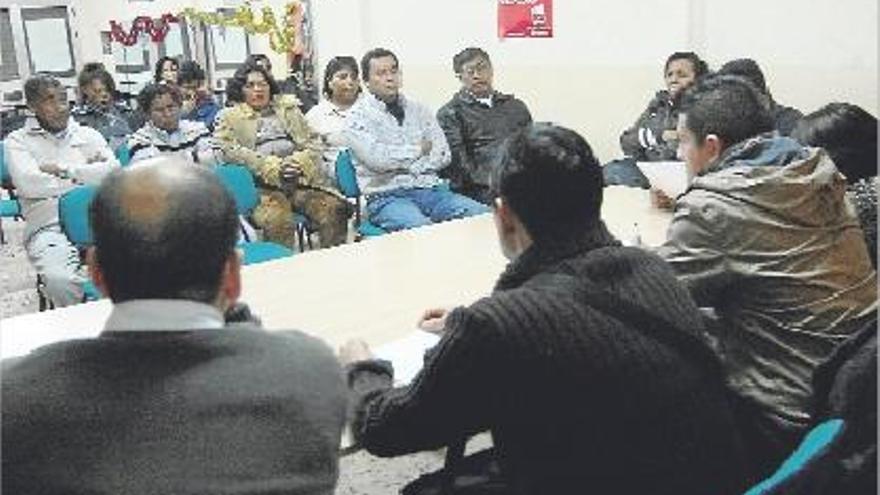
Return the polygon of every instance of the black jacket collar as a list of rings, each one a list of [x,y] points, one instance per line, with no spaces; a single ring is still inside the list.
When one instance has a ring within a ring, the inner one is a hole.
[[[607,229],[604,222],[600,222],[597,227],[581,232],[577,232],[567,237],[548,241],[535,242],[517,258],[508,264],[495,286],[495,290],[505,290],[515,288],[520,286],[533,277],[566,260],[596,249],[621,245]]]

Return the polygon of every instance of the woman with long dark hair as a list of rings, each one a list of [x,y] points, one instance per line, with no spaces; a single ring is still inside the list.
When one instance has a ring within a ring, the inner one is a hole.
[[[334,246],[345,242],[351,206],[331,185],[320,164],[320,142],[308,125],[293,96],[280,94],[276,81],[264,68],[252,65],[242,65],[227,84],[228,100],[237,102],[218,116],[215,134],[227,161],[246,165],[255,174],[261,190],[261,201],[254,213],[254,222],[262,228],[267,239],[294,247],[295,231],[292,215],[293,211],[304,213],[317,227],[322,247]]]

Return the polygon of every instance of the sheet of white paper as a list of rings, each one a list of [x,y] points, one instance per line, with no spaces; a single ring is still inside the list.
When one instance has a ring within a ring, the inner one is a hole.
[[[661,161],[657,162],[637,162],[639,168],[649,181],[652,187],[662,191],[671,198],[675,198],[686,190],[688,183],[688,178],[686,168],[684,162],[674,161]]]
[[[35,72],[64,72],[73,70],[73,62],[71,57],[66,20],[61,18],[43,18],[45,19],[29,20],[25,21],[25,28],[27,33],[30,56]]]
[[[394,368],[394,381],[396,386],[405,385],[411,382],[423,366],[423,360],[425,352],[435,346],[441,338],[437,335],[420,330],[416,331],[401,339],[386,344],[375,349],[376,357],[390,361]]]

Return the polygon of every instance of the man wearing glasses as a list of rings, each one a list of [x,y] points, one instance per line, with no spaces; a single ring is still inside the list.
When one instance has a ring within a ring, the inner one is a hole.
[[[446,136],[451,152],[452,160],[444,175],[450,179],[454,191],[486,204],[492,203],[488,182],[500,146],[508,136],[531,123],[532,119],[527,106],[513,95],[499,92],[493,88],[493,68],[487,52],[479,48],[470,47],[463,50],[453,57],[454,72],[462,84],[461,89],[438,112],[437,118]]]

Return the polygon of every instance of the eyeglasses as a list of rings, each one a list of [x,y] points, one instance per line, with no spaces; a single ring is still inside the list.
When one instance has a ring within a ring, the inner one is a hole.
[[[485,62],[481,61],[474,65],[469,67],[462,67],[462,74],[469,76],[473,76],[477,74],[485,74],[491,69],[491,65]]]

